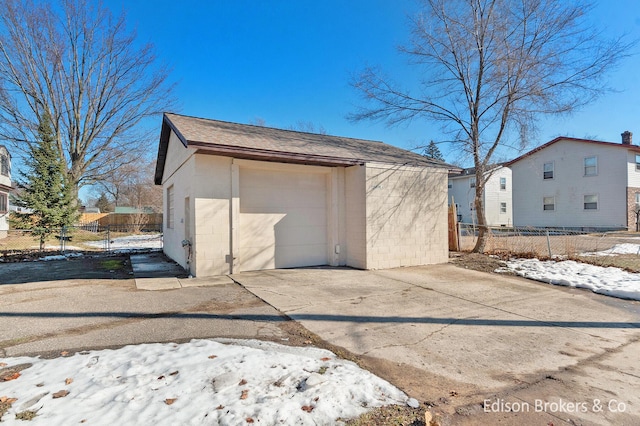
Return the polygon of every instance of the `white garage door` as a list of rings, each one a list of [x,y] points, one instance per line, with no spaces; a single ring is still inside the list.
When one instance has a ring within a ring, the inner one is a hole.
[[[327,264],[327,175],[321,173],[289,172],[241,168],[239,179],[240,212],[239,219],[239,242],[238,253],[241,271],[321,265]]]

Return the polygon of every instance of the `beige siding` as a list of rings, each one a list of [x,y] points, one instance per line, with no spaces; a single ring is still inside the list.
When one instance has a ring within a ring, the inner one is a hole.
[[[367,265],[366,251],[367,247],[366,221],[367,217],[366,212],[366,178],[364,166],[352,166],[345,169],[345,192],[346,198],[345,202],[346,210],[345,216],[346,220],[346,246],[340,249],[346,251],[346,264],[355,268],[366,269]]]
[[[627,221],[626,204],[626,194],[628,165],[627,151],[619,147],[563,140],[555,143],[527,157],[512,165],[513,187],[513,218],[515,226],[625,228]],[[596,176],[584,176],[584,158],[596,155],[598,168]],[[598,195],[598,210],[584,210],[584,195]],[[543,179],[543,165],[548,162],[554,162],[554,179]],[[555,211],[543,211],[543,197],[555,197]]]
[[[231,248],[230,244],[231,216],[231,182],[232,158],[204,155],[197,155],[196,160],[196,173],[194,177],[191,199],[193,204],[191,209],[193,218],[191,222],[194,248],[193,259],[193,275],[200,276],[222,275],[230,273]]]
[[[447,173],[445,169],[426,169],[367,164],[366,169],[366,203],[367,269],[379,269],[447,262],[448,258],[446,185]]]

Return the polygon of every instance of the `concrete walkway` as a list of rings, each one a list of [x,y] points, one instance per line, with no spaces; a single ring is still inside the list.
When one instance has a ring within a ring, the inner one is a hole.
[[[136,288],[140,290],[166,290],[187,287],[194,287],[216,285],[233,284],[232,280],[226,276],[212,277],[205,279],[198,279],[187,276],[186,271],[179,265],[166,257],[163,253],[156,252],[152,253],[131,255],[130,257],[136,285]]]
[[[588,292],[531,282],[523,279],[467,270],[451,265],[432,266],[376,271],[319,268],[254,272],[232,275],[233,279],[270,304],[325,340],[359,355],[386,360],[429,377],[430,383],[405,384],[409,390],[433,401],[450,401],[439,408],[455,417],[454,424],[486,424],[506,421],[508,425],[547,422],[557,424],[640,424],[640,368],[637,355],[640,351],[640,304],[593,294]],[[490,406],[493,402],[528,403],[529,412],[519,412],[503,405]],[[556,405],[563,401],[576,402],[577,406]],[[611,405],[599,412],[598,401]],[[536,404],[551,403],[539,411]]]

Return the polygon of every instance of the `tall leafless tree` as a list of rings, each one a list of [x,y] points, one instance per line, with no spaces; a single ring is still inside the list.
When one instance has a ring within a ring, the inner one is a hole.
[[[414,90],[408,90],[378,69],[371,67],[362,71],[352,83],[370,103],[349,116],[353,120],[380,120],[392,125],[415,119],[426,119],[440,122],[444,131],[451,135],[451,141],[473,158],[476,176],[475,203],[480,234],[473,252],[483,252],[486,244],[486,222],[482,196],[494,154],[501,145],[514,145],[523,150],[535,127],[536,120],[544,115],[569,113],[592,101],[606,91],[605,76],[625,56],[632,45],[621,38],[606,40],[587,20],[593,8],[589,2],[578,0],[422,0],[420,12],[410,20],[412,38],[408,45],[399,49],[408,56],[411,65],[419,66],[420,78]]]
[[[152,144],[151,133],[142,126],[144,120],[170,107],[172,86],[168,82],[168,70],[157,62],[152,45],[137,43],[135,33],[127,30],[124,14],[114,17],[99,1],[83,0],[60,0],[53,2],[33,0],[0,0],[0,138],[11,142],[24,153],[37,140],[34,136],[40,119],[45,113],[50,116],[57,144],[64,158],[69,178],[76,194],[79,187],[102,179],[106,173],[127,162],[132,151],[148,150]]]

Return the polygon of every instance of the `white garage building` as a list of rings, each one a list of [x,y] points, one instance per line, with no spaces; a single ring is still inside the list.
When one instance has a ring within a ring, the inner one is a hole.
[[[449,165],[383,143],[203,119],[166,113],[163,120],[154,182],[164,188],[164,252],[196,276],[213,276],[255,270],[323,265],[376,269],[446,262],[448,258],[447,223],[447,176]]]

